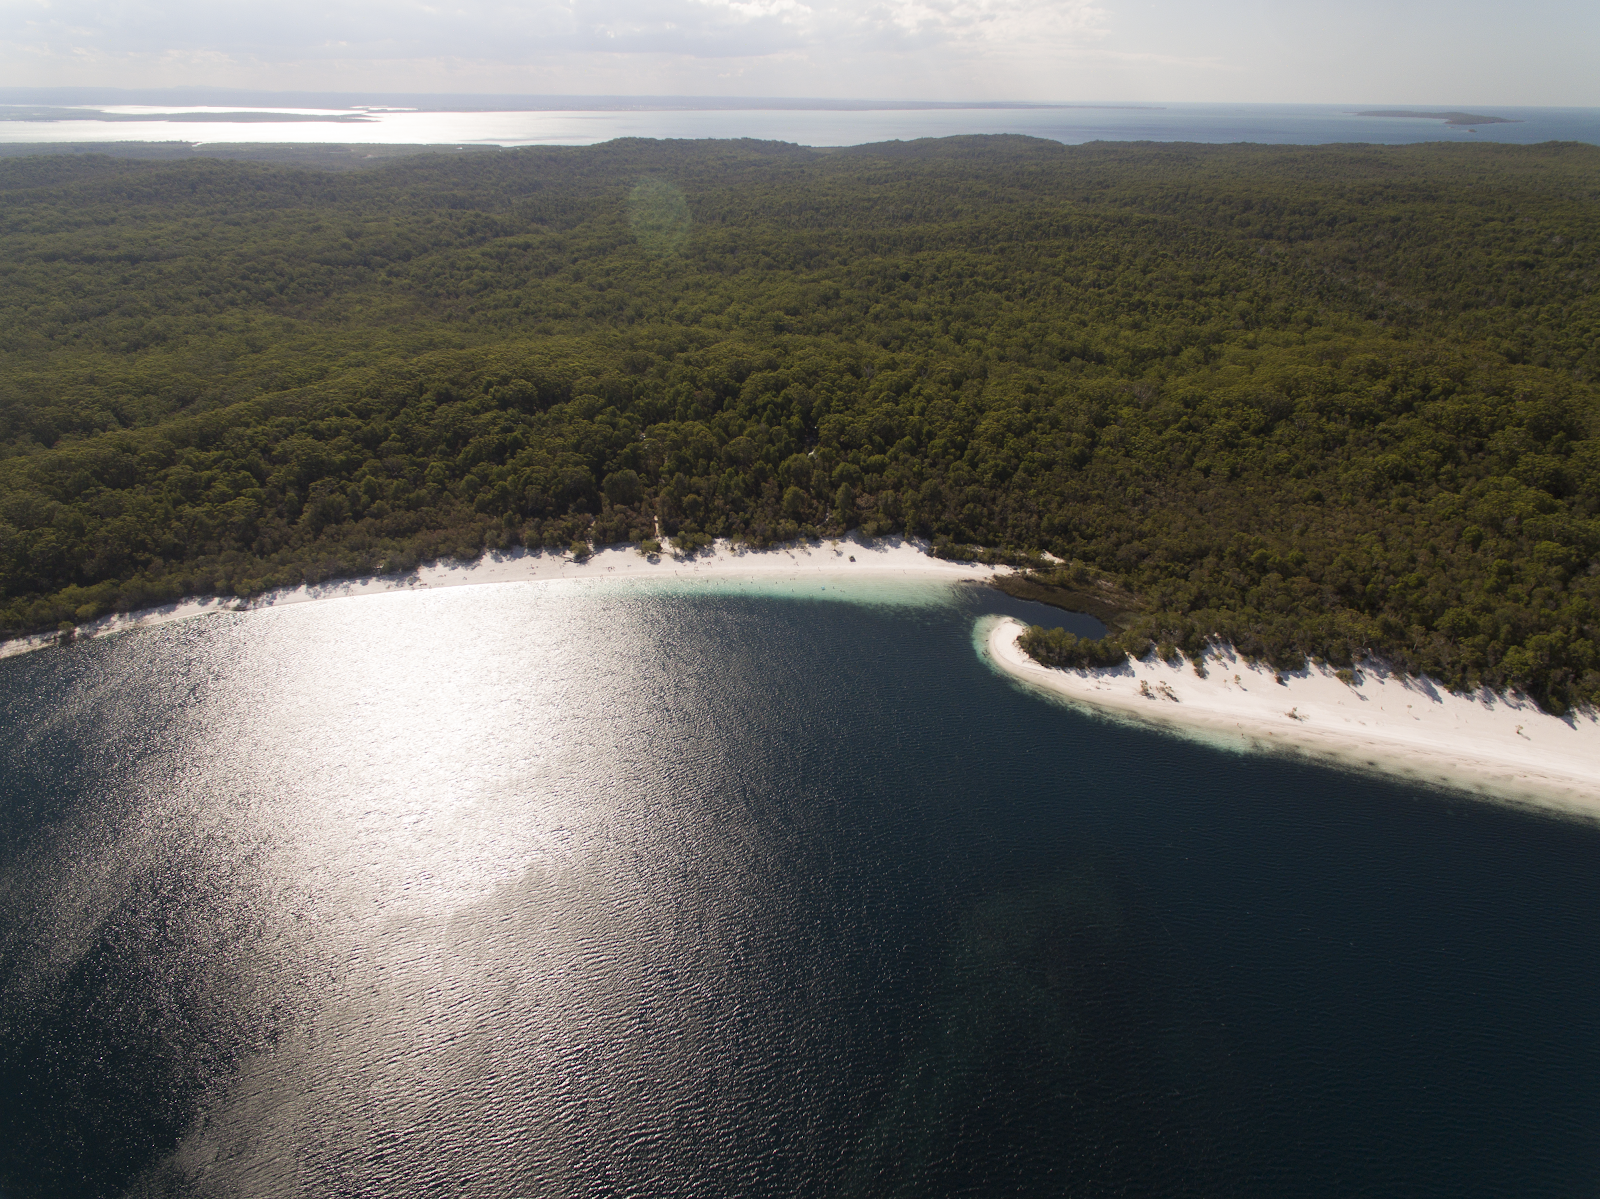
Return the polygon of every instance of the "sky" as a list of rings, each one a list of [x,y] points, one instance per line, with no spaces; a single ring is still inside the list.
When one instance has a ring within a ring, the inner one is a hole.
[[[1477,0],[836,0],[276,0],[0,0],[0,76],[12,87],[103,86],[125,88],[191,86],[359,92],[839,97],[873,99],[1171,102],[1355,103],[1444,107],[1600,105],[1600,4],[1593,0],[1525,0],[1515,5]]]

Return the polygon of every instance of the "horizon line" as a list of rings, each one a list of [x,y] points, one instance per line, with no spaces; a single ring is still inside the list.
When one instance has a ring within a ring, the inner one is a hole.
[[[1161,101],[984,99],[938,100],[891,97],[879,98],[677,94],[452,92],[274,90],[189,84],[138,88],[70,85],[42,87],[0,87],[0,107],[39,105],[91,106],[117,104],[265,107],[380,108],[412,108],[420,111],[705,110],[751,109],[837,111],[938,110],[1075,110],[1160,111],[1173,106],[1343,108],[1347,107],[1472,108],[1452,104],[1398,105],[1393,102],[1227,101]],[[1480,104],[1483,108],[1592,110],[1594,106]]]

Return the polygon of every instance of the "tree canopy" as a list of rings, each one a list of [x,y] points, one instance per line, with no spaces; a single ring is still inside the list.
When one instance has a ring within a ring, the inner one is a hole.
[[[508,546],[643,541],[660,524],[682,546],[725,535],[756,545],[853,529],[927,535],[946,553],[1052,554],[1133,598],[1124,636],[1198,650],[1213,636],[1282,666],[1374,654],[1457,687],[1517,685],[1552,710],[1600,701],[1599,595],[1600,148],[1566,144],[1299,147],[1088,145],[989,136],[819,151],[768,142],[632,142],[400,160],[339,173],[238,161],[154,162],[91,156],[0,159],[0,625],[14,633],[197,593],[240,594]]]

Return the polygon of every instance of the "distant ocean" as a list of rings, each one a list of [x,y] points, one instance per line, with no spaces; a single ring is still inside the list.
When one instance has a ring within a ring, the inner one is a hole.
[[[121,105],[81,109],[87,120],[64,108],[52,108],[50,119],[3,119],[25,114],[19,105],[0,105],[0,143],[118,142],[451,144],[460,146],[587,145],[619,138],[757,138],[818,147],[973,134],[1022,134],[1072,144],[1100,141],[1291,144],[1576,141],[1600,145],[1600,108],[1538,108],[1468,107],[1466,111],[1515,123],[1462,126],[1435,119],[1358,116],[1356,112],[1374,105],[1167,104],[1012,107],[799,108],[791,101],[780,107],[627,107],[454,111],[232,107],[207,109]],[[228,114],[249,115],[230,122]]]

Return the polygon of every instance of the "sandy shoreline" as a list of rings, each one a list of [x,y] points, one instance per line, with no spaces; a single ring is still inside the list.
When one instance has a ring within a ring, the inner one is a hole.
[[[1457,696],[1425,679],[1402,679],[1373,668],[1361,671],[1354,687],[1341,682],[1330,669],[1313,667],[1281,676],[1229,653],[1208,659],[1208,676],[1200,679],[1187,662],[1174,667],[1153,658],[1107,671],[1051,670],[1026,657],[1016,642],[1025,625],[1010,617],[990,617],[981,629],[983,653],[1006,675],[1074,703],[1245,749],[1291,749],[1319,759],[1600,818],[1600,723],[1593,715],[1549,716],[1523,697]],[[694,557],[642,556],[632,546],[601,549],[582,562],[560,552],[515,550],[474,560],[428,563],[411,574],[348,579],[272,592],[249,601],[209,596],[138,612],[108,615],[80,627],[79,636],[94,637],[219,613],[258,610],[365,595],[512,582],[599,584],[636,580],[724,586],[743,582],[808,585],[855,579],[870,584],[988,581],[1010,569],[936,559],[919,543],[891,537],[868,542],[852,538],[750,551],[722,542]],[[55,634],[44,634],[0,643],[0,659],[56,644]],[[854,589],[837,598],[861,598]]]
[[[246,602],[230,597],[200,597],[137,612],[111,614],[79,626],[79,635],[90,639],[134,628],[150,627],[222,612],[250,611],[357,596],[458,586],[520,582],[674,580],[681,582],[802,579],[838,576],[885,582],[893,580],[988,580],[1011,569],[934,558],[922,543],[895,537],[865,541],[853,535],[833,541],[795,544],[763,550],[747,550],[719,540],[712,549],[682,559],[666,553],[646,557],[631,546],[603,548],[581,562],[560,551],[519,549],[487,554],[473,561],[442,561],[423,565],[410,575],[386,575],[337,581],[270,592]],[[49,632],[0,643],[0,659],[57,644],[57,635]]]
[[[1252,665],[1230,652],[1207,660],[1207,678],[1198,677],[1187,661],[1175,667],[1154,658],[1110,670],[1049,669],[1028,658],[1016,641],[1024,626],[1012,618],[999,618],[983,631],[983,648],[994,665],[1009,676],[1076,703],[1243,748],[1293,750],[1321,760],[1600,818],[1600,723],[1592,714],[1558,718],[1541,712],[1530,700],[1517,696],[1455,695],[1426,679],[1402,678],[1369,668],[1359,672],[1354,687],[1341,682],[1331,669],[1314,667],[1283,674],[1281,684],[1270,667]]]

